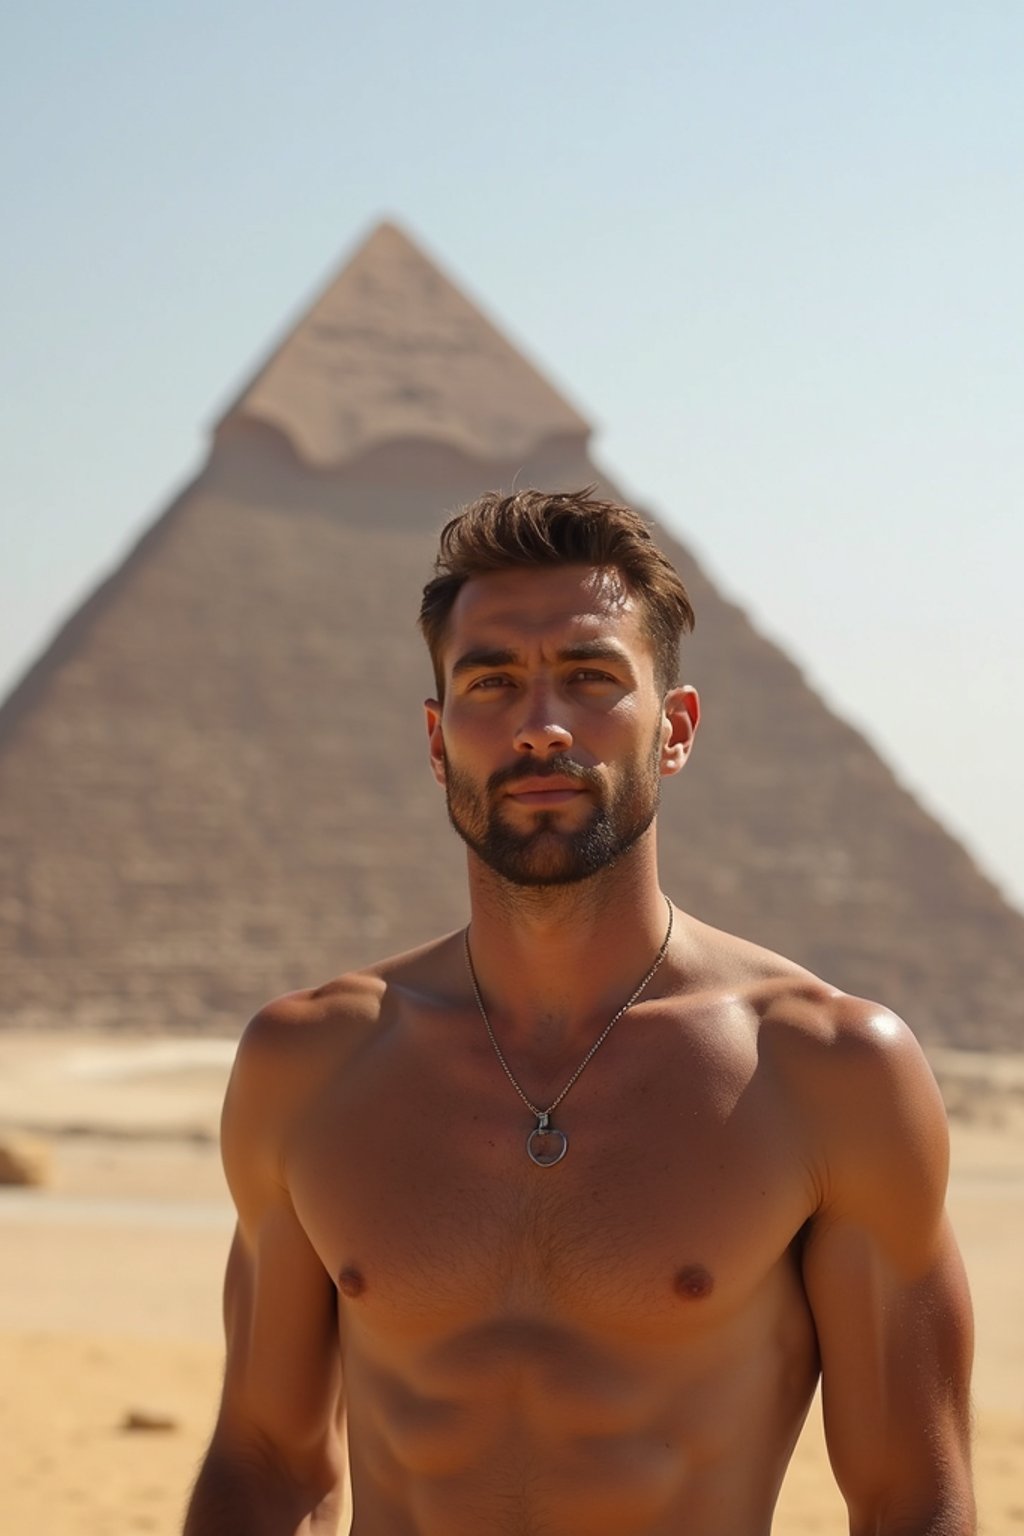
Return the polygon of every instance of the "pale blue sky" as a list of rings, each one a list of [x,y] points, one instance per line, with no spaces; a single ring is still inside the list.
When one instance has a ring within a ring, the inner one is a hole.
[[[681,532],[720,581],[966,841],[1005,889],[1024,903],[1024,688],[1020,685],[1024,370],[1024,5],[1014,0],[600,4],[374,4],[181,3],[171,6],[39,0],[6,16],[0,75],[3,531],[0,689],[9,686],[67,612],[202,460],[207,426],[273,336],[377,217],[396,216],[526,348],[597,426],[596,454],[621,484]]]

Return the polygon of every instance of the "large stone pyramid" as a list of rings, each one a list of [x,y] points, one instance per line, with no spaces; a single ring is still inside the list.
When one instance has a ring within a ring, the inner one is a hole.
[[[491,486],[612,487],[588,459],[588,425],[396,227],[379,227],[241,393],[217,427],[207,465],[65,627],[0,710],[0,954],[5,1024],[236,1030],[261,1000],[422,940],[465,921],[463,858],[426,765],[420,704],[432,684],[414,619],[436,532],[448,509]],[[692,766],[664,797],[662,851],[665,888],[691,912],[786,952],[847,989],[888,1001],[928,1040],[978,1047],[1014,1044],[1024,985],[1024,921],[855,731],[833,716],[790,661],[717,594],[687,552],[659,532],[689,585],[699,618],[684,671],[703,693],[707,718]]]

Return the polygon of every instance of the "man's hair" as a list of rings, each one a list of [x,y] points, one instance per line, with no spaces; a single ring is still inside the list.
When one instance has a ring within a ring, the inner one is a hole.
[[[577,492],[549,493],[527,488],[509,495],[486,493],[449,520],[441,532],[434,577],[424,587],[419,622],[431,656],[439,697],[443,697],[444,682],[441,653],[452,608],[463,585],[472,578],[503,570],[580,564],[617,570],[643,610],[646,633],[653,649],[657,684],[664,693],[678,681],[678,650],[681,636],[694,628],[695,616],[683,583],[669,560],[653,543],[647,523],[634,509],[595,498],[593,486]]]

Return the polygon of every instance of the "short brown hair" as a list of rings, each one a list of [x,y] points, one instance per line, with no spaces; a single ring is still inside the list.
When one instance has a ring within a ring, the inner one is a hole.
[[[578,564],[616,568],[643,607],[654,652],[656,680],[664,692],[678,681],[678,649],[681,636],[694,628],[695,616],[683,583],[669,560],[653,543],[647,522],[631,508],[596,498],[593,485],[578,492],[548,493],[528,488],[509,495],[486,493],[449,520],[441,532],[434,576],[425,587],[418,621],[432,658],[439,698],[443,696],[442,648],[451,611],[461,588],[471,578],[511,568]]]

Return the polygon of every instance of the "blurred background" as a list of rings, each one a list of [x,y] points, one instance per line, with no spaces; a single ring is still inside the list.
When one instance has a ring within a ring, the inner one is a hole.
[[[1024,234],[1020,73],[1024,12],[1010,0],[867,3],[574,4],[337,6],[326,3],[79,7],[47,0],[6,17],[2,95],[4,344],[2,349],[5,569],[0,664],[7,685],[204,456],[207,429],[268,343],[352,244],[382,215],[405,222],[553,377],[597,428],[600,461],[686,538],[723,588],[796,655],[813,680],[979,855],[1006,892],[1024,900],[1024,832],[1016,792],[1024,731],[1017,578],[1024,561],[1021,308]]]
[[[1024,11],[1015,3],[757,4],[425,6],[97,5],[43,3],[7,15],[0,69],[0,165],[4,190],[0,666],[0,774],[6,803],[0,922],[21,935],[9,961],[25,1009],[0,1032],[0,1115],[13,1187],[1,1192],[0,1344],[22,1388],[0,1436],[14,1499],[3,1521],[60,1531],[174,1530],[190,1468],[209,1426],[216,1391],[219,1269],[230,1222],[215,1155],[216,1110],[240,1017],[234,993],[174,980],[173,1043],[141,991],[127,1034],[102,999],[126,996],[124,966],[80,980],[66,893],[122,931],[144,907],[156,931],[176,894],[172,855],[139,854],[116,901],[94,900],[129,831],[178,814],[129,747],[125,721],[181,718],[177,692],[158,690],[160,652],[142,654],[89,611],[25,683],[30,667],[166,508],[179,535],[193,513],[228,528],[240,392],[383,219],[391,219],[591,426],[594,472],[652,512],[726,606],[708,633],[740,636],[730,603],[794,664],[817,696],[875,748],[901,788],[961,843],[980,883],[932,940],[942,995],[966,999],[936,1026],[932,1056],[955,1120],[954,1207],[980,1302],[979,1467],[989,1531],[1024,1526],[1024,1348],[1009,1288],[1024,1256],[1024,1141],[1018,1004],[992,1020],[967,1002],[981,970],[1003,997],[1023,964],[1024,847],[1018,763],[1024,743],[1018,595],[1024,559],[1021,306]],[[786,1529],[843,1530],[813,1429],[786,1494]],[[822,825],[850,807],[834,878],[871,890],[855,854],[865,826],[838,768]],[[116,705],[87,740],[92,682],[117,653]],[[225,943],[274,950],[273,921],[254,909],[223,935]],[[361,938],[383,944],[391,919],[370,873],[353,889],[372,919]],[[122,820],[92,819],[86,787],[99,760]],[[928,924],[918,923],[914,964],[891,985],[928,993]],[[270,668],[240,597],[222,632]],[[925,897],[886,909],[895,951]],[[240,684],[235,734],[217,745],[230,765],[250,722]],[[413,843],[440,805],[404,798]],[[236,771],[270,797],[274,764],[245,761]],[[292,984],[320,979],[289,938]],[[188,620],[189,566],[165,601]],[[153,976],[150,928],[129,958]],[[396,583],[423,564],[392,546]],[[916,887],[948,888],[923,858]],[[435,524],[451,484],[441,475],[430,508]],[[728,720],[728,676],[709,700]],[[965,928],[982,935],[976,953],[956,948]],[[159,962],[190,974],[192,951]],[[782,775],[783,735],[768,754]]]

